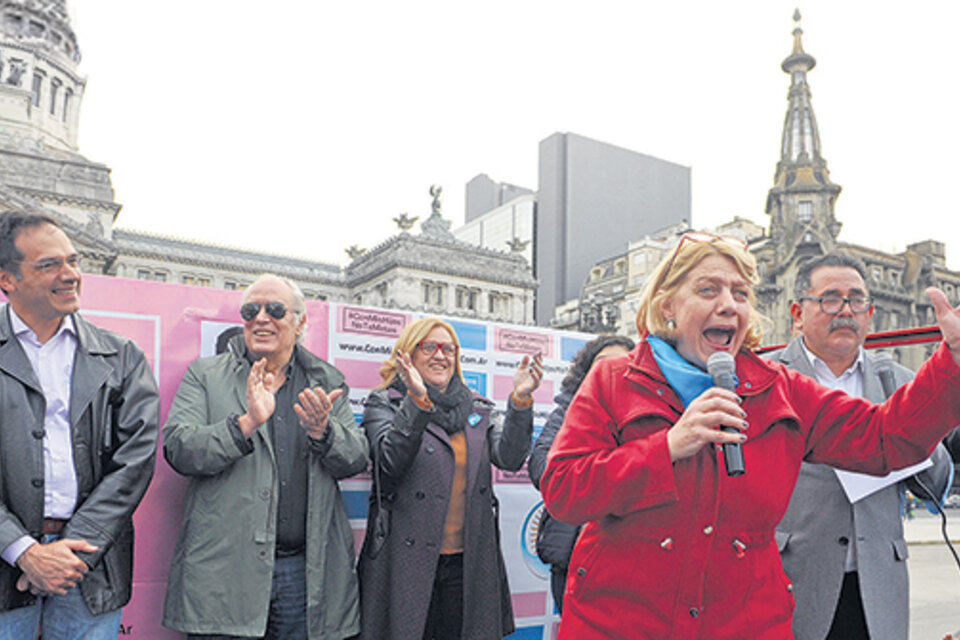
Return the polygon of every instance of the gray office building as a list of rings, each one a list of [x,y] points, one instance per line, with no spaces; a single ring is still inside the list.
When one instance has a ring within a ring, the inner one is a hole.
[[[578,297],[592,266],[599,260],[624,252],[628,243],[660,229],[686,221],[691,225],[691,168],[570,133],[556,133],[540,142],[538,202],[535,233],[535,276],[539,281],[536,311],[537,324],[548,323],[557,305]]]

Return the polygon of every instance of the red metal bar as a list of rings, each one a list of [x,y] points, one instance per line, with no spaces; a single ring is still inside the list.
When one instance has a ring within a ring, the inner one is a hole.
[[[868,349],[881,348],[887,348],[917,344],[939,342],[942,338],[939,327],[935,326],[927,326],[929,327],[910,328],[891,331],[879,332],[870,334],[866,337],[864,347]],[[780,349],[787,345],[774,345],[757,348],[756,353],[760,354]]]

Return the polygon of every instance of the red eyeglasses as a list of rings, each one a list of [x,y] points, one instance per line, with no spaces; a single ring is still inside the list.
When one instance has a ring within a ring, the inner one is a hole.
[[[457,345],[453,343],[440,343],[432,341],[422,341],[417,344],[417,346],[425,355],[430,356],[434,354],[439,348],[445,356],[453,356],[457,350]]]

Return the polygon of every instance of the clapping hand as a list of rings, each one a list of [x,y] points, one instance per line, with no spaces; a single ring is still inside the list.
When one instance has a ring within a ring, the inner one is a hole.
[[[343,389],[336,389],[327,394],[320,386],[313,389],[306,388],[298,394],[299,403],[294,404],[294,410],[298,417],[301,425],[312,439],[321,439],[329,420],[329,416],[332,410],[334,401],[343,394]]]
[[[534,356],[525,355],[516,372],[514,378],[514,383],[513,394],[516,399],[522,402],[527,402],[534,391],[539,387],[543,375],[542,354],[539,352]]]
[[[409,393],[418,398],[423,398],[426,393],[426,388],[421,375],[412,362],[411,356],[404,352],[398,351],[396,358],[397,367],[396,372],[406,387]]]
[[[239,418],[238,422],[245,437],[249,438],[258,428],[269,420],[275,409],[275,394],[284,381],[275,374],[267,371],[267,362],[266,358],[261,358],[252,366],[248,376],[246,392],[247,412]]]

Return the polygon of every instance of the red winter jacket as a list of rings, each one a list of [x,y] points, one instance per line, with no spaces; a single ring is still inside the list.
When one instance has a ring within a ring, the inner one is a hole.
[[[666,435],[683,411],[683,405],[661,373],[645,340],[628,357],[599,361],[578,391],[549,455],[541,486],[546,507],[558,518],[572,524],[587,523],[571,558],[559,638],[583,640],[594,638],[743,640],[792,638],[793,589],[782,569],[773,534],[788,505],[802,460],[881,475],[927,458],[941,437],[960,421],[960,368],[943,345],[918,372],[916,378],[880,406],[833,391],[800,374],[744,351],[736,356],[739,393],[750,424],[743,449],[746,475],[727,477],[719,447],[705,447],[693,456],[671,464]]]

